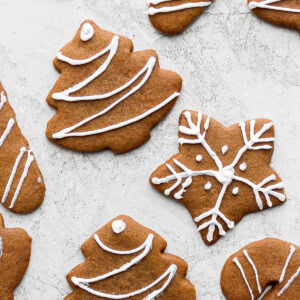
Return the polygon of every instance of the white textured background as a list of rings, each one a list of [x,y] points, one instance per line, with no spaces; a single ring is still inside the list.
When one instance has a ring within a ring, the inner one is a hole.
[[[144,13],[147,0],[0,0],[0,78],[9,95],[9,100],[16,112],[20,127],[30,143],[46,181],[47,193],[43,206],[32,214],[23,216],[12,214],[1,207],[0,212],[4,215],[7,227],[24,227],[33,238],[31,263],[25,277],[15,292],[16,300],[52,300],[61,299],[71,291],[64,277],[68,271],[84,260],[79,246],[110,219],[120,214],[127,214],[162,235],[168,242],[167,251],[184,258],[189,264],[188,276],[197,288],[198,300],[223,300],[219,282],[221,270],[228,256],[252,241],[266,237],[282,238],[300,245],[300,209],[299,182],[300,162],[299,158],[300,140],[299,118],[300,108],[300,35],[295,31],[278,28],[259,20],[249,12],[246,1],[218,0],[191,26],[183,34],[173,37],[163,36],[152,27]],[[136,50],[152,48],[158,52],[161,66],[178,72],[184,78],[184,89],[175,107],[164,121],[152,131],[152,139],[140,148],[124,155],[115,155],[108,151],[91,154],[83,154],[64,150],[48,142],[44,134],[46,124],[55,112],[45,103],[45,98],[59,75],[52,66],[52,60],[59,49],[72,39],[81,22],[89,18],[93,19],[102,28],[132,38]],[[177,123],[180,112],[185,108],[201,110],[227,125],[243,120],[262,117],[275,120],[277,138],[272,165],[283,179],[289,201],[282,206],[247,216],[224,238],[215,245],[209,248],[204,245],[187,210],[180,204],[166,198],[151,188],[147,180],[152,171],[177,151]]]

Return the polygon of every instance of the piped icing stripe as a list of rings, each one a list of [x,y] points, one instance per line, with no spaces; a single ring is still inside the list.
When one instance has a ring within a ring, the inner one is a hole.
[[[239,258],[234,258],[233,261],[237,266],[239,269],[246,284],[249,290],[251,296],[251,300],[254,300],[254,296],[251,288],[248,281],[243,268],[238,259]]]
[[[21,160],[24,154],[27,152],[28,154],[24,169],[15,192],[13,198],[9,207],[10,209],[13,208],[18,197],[25,179],[26,179],[30,166],[34,159],[34,156],[32,155],[30,150],[26,150],[26,148],[22,147],[18,156],[16,159],[15,163],[10,176],[7,184],[2,199],[2,203],[5,203],[7,199],[8,194],[10,191],[13,181],[18,169]]]
[[[296,9],[292,8],[282,7],[278,6],[270,5],[271,4],[277,3],[283,1],[281,0],[267,0],[265,1],[259,2],[255,1],[251,1],[249,4],[249,8],[252,9],[260,8],[286,12],[296,13],[300,13],[300,9]]]
[[[4,93],[4,92],[1,93],[0,102],[0,111],[1,111],[4,105],[7,101],[7,99]]]
[[[262,291],[260,284],[258,272],[256,267],[253,261],[250,257],[247,251],[248,250],[244,250],[243,252],[245,256],[249,262],[253,269],[255,273],[256,280],[259,293],[260,293],[261,295]]]
[[[288,257],[285,263],[282,273],[280,278],[279,283],[282,283],[284,280],[286,272],[287,269],[291,259],[296,249],[295,248],[292,244],[290,247],[290,252]]]
[[[299,267],[295,274],[292,276],[286,284],[281,290],[278,294],[278,297],[282,297],[281,296],[294,282],[300,274],[300,267]]]
[[[159,289],[154,291],[143,300],[151,300],[160,295],[168,286],[176,274],[177,266],[173,264],[156,280],[149,285],[143,288],[127,294],[123,294],[119,295],[103,293],[103,292],[95,290],[89,287],[89,284],[101,281],[115,275],[126,271],[133,266],[137,264],[145,257],[149,254],[152,249],[154,236],[150,233],[142,245],[135,249],[122,251],[110,248],[103,243],[97,234],[95,234],[94,238],[99,247],[108,252],[119,255],[129,255],[137,253],[143,251],[128,263],[125,264],[119,268],[107,273],[94,278],[85,279],[85,278],[72,277],[71,279],[74,284],[84,290],[96,296],[105,298],[114,299],[123,299],[135,296],[146,292],[158,284],[163,280],[167,277],[167,279],[163,286]]]
[[[7,137],[11,131],[15,123],[14,119],[11,118],[8,122],[7,126],[5,130],[0,139],[0,148],[1,148]]]
[[[197,2],[187,3],[181,5],[173,6],[169,6],[158,8],[153,7],[149,7],[147,11],[146,10],[146,14],[150,15],[154,15],[160,13],[166,13],[183,10],[191,8],[207,7],[208,6],[213,2],[209,1],[202,2],[204,1],[201,2]],[[165,2],[170,2],[174,0],[149,0],[149,5],[151,4],[156,5]]]
[[[107,47],[91,57],[84,59],[73,59],[64,55],[60,52],[57,56],[59,60],[74,66],[78,66],[88,64],[108,53],[108,56],[104,62],[93,74],[83,81],[64,91],[52,94],[52,98],[55,100],[61,100],[71,102],[100,100],[109,98],[125,90],[142,78],[142,79],[137,85],[133,87],[124,95],[115,101],[110,105],[104,109],[72,126],[62,130],[59,132],[52,135],[53,139],[60,139],[68,137],[88,136],[102,133],[117,129],[129,125],[145,118],[160,109],[180,95],[176,92],[162,102],[158,105],[148,110],[140,115],[125,121],[104,128],[82,132],[71,132],[78,128],[103,115],[110,111],[116,106],[135,93],[143,87],[150,77],[153,71],[156,61],[155,57],[151,57],[143,68],[130,80],[125,84],[118,88],[110,92],[103,94],[87,96],[70,96],[71,93],[77,92],[86,86],[106,71],[114,57],[118,49],[119,43],[119,36],[114,36],[111,42]]]

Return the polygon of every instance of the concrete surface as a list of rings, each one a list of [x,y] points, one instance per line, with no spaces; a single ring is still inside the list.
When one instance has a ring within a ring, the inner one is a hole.
[[[32,214],[21,216],[10,213],[1,206],[0,211],[4,215],[7,227],[24,227],[33,238],[33,250],[29,268],[22,282],[15,292],[15,300],[52,300],[61,299],[71,291],[65,279],[67,272],[85,259],[80,250],[80,245],[110,219],[120,214],[127,214],[159,233],[168,241],[168,251],[184,258],[189,264],[188,278],[196,285],[199,300],[224,300],[219,283],[221,269],[228,256],[250,242],[270,236],[300,244],[299,148],[300,76],[300,38],[297,32],[272,26],[258,19],[249,12],[246,1],[218,0],[191,26],[183,34],[173,37],[163,36],[153,28],[144,12],[147,6],[145,0],[1,0],[0,5],[0,78],[9,95],[9,99],[16,112],[20,127],[30,143],[46,181],[47,193],[43,206]],[[152,133],[152,139],[139,149],[123,155],[115,155],[108,151],[92,154],[82,154],[61,149],[47,141],[44,134],[46,124],[55,112],[45,103],[45,98],[59,75],[52,66],[52,61],[58,50],[71,39],[82,21],[91,18],[104,29],[127,36],[133,40],[136,50],[152,48],[158,52],[161,66],[178,72],[185,79],[182,95],[171,113]],[[243,120],[261,117],[274,119],[277,137],[272,165],[280,175],[285,183],[288,202],[283,206],[247,216],[235,229],[211,248],[205,246],[187,210],[179,204],[162,196],[149,186],[148,179],[155,167],[177,152],[177,123],[180,112],[186,108],[201,110],[227,125]]]

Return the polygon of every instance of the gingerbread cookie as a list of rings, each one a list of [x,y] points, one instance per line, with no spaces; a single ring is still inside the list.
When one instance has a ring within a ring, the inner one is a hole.
[[[6,92],[0,82],[0,112],[1,116],[0,121],[0,168],[1,172],[0,183],[0,198],[2,199],[1,203],[10,210],[17,213],[28,213],[40,206],[44,198],[45,192],[45,187],[42,175],[39,169],[32,152],[29,148],[28,142],[23,136],[17,123],[15,114],[8,101]]]
[[[273,122],[262,119],[243,122],[231,126],[227,128],[215,120],[194,111],[184,111],[181,115],[179,123],[179,152],[161,166],[151,175],[150,182],[156,189],[173,198],[180,201],[187,207],[196,223],[204,241],[209,245],[214,243],[222,236],[226,235],[226,231],[233,228],[246,214],[282,204],[285,199],[282,182],[274,170],[269,165],[273,152],[274,132]]]
[[[48,104],[58,110],[56,115],[49,121],[46,134],[51,141],[61,146],[80,151],[96,151],[108,148],[117,153],[131,150],[145,143],[150,137],[150,130],[164,118],[174,105],[182,86],[182,78],[174,72],[160,69],[156,52],[152,50],[133,52],[133,44],[129,39],[100,29],[93,21],[86,21],[82,25],[72,41],[64,47],[54,60],[54,66],[61,75],[47,98]]]
[[[18,286],[22,279],[27,269],[30,260],[31,248],[31,239],[24,229],[17,228],[5,229],[4,223],[2,215],[0,213],[0,279],[1,283],[0,288],[0,300],[10,300],[14,299],[13,290]]]
[[[181,32],[203,13],[203,12],[213,1],[199,0],[148,0],[149,6],[147,13],[152,24],[156,29],[164,33],[169,34],[176,34]]]
[[[253,12],[255,14],[259,17],[273,24],[299,30],[300,32],[300,4],[299,0],[258,0],[252,1],[254,0],[248,0],[249,7]]]
[[[222,271],[221,280],[222,291],[228,300],[238,300],[242,299],[246,300],[263,299],[293,300],[300,299],[300,247],[291,244],[277,239],[268,238],[261,241],[255,242],[248,245],[230,257],[227,261]]]
[[[193,285],[185,278],[187,270],[187,264],[181,259],[173,255],[163,253],[167,245],[166,241],[156,233],[149,229],[140,225],[132,219],[126,216],[119,216],[111,221],[99,230],[89,239],[81,247],[83,253],[86,258],[85,262],[74,269],[67,275],[67,279],[74,291],[64,299],[68,300],[111,299],[140,299],[151,300],[155,299],[164,300],[196,300],[196,293]]]

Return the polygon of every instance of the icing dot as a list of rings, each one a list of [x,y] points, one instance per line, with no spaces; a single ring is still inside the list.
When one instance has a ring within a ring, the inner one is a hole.
[[[222,147],[222,151],[223,155],[228,151],[228,147],[229,146],[225,145]]]
[[[200,162],[202,159],[202,155],[197,155],[196,157],[196,161]]]
[[[40,176],[37,180],[38,183],[41,183],[42,181],[41,177]]]
[[[212,184],[210,182],[209,180],[205,186],[205,190],[210,190],[212,186]]]
[[[82,41],[87,41],[91,39],[93,37],[94,33],[94,29],[91,24],[87,23],[85,23],[82,28],[81,32],[80,37]]]
[[[117,220],[112,223],[112,227],[113,231],[117,234],[119,234],[125,230],[126,226],[125,222],[124,222],[121,220]]]
[[[233,195],[237,195],[239,191],[239,189],[240,188],[237,187],[233,188],[232,193]]]
[[[245,171],[247,167],[247,164],[246,163],[242,163],[239,167],[239,168],[241,171]]]

